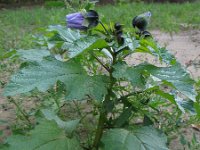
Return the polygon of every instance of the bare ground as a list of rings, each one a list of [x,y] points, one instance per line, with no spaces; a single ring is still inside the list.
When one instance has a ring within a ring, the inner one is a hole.
[[[200,76],[200,46],[200,31],[194,30],[190,31],[185,31],[178,33],[171,34],[158,31],[152,31],[152,33],[155,38],[160,44],[162,46],[166,46],[169,51],[175,55],[177,59],[181,62],[181,64],[187,67],[192,77],[193,77],[197,80]],[[0,123],[0,130],[4,130],[4,134],[5,132],[8,136],[10,133],[9,129],[9,125],[14,119],[15,121],[15,111],[13,108],[13,106],[8,103],[6,99],[1,96],[0,97],[0,120],[5,120],[9,122],[9,124],[3,126]],[[139,58],[139,61],[149,61],[154,63],[157,61],[150,57],[139,54],[140,55],[135,55],[128,58],[129,63],[132,64],[136,64],[135,60]],[[178,143],[177,139],[172,142],[170,146],[172,150],[176,150],[181,149],[179,144]],[[184,130],[183,132],[186,136],[191,137],[191,133],[193,132],[192,126],[191,128]],[[2,89],[0,89],[0,96],[2,92]],[[195,132],[198,133],[200,136],[200,132]],[[0,77],[2,78],[1,74]],[[1,143],[1,138],[0,141]]]
[[[153,31],[151,32],[153,36],[158,42],[161,46],[165,47],[173,54],[174,54],[177,59],[183,66],[187,67],[187,69],[190,73],[193,78],[198,79],[200,76],[200,31],[194,30],[190,31],[185,31],[178,33],[171,34],[158,31]],[[136,64],[139,62],[143,61],[147,61],[153,63],[157,63],[158,60],[148,55],[140,54],[135,54],[137,55],[133,55],[130,57],[128,59],[129,64]]]

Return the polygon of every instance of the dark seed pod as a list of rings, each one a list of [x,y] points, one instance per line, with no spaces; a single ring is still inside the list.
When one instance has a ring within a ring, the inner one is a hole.
[[[124,38],[122,36],[123,32],[122,29],[122,25],[119,23],[115,23],[114,27],[115,29],[114,33],[115,31],[115,35],[117,39],[118,44],[122,45],[123,43],[124,45]]]
[[[89,23],[89,27],[94,27],[98,25],[99,21],[99,16],[97,12],[93,10],[89,10],[86,15],[86,19],[87,19]]]
[[[79,12],[66,15],[67,27],[70,28],[78,29],[83,30],[87,30],[88,28],[97,26],[99,22],[99,16],[97,12],[93,10],[89,10],[88,12]]]
[[[132,24],[134,28],[137,27],[140,31],[144,31],[145,30],[147,25],[147,21],[146,21],[142,18],[138,18],[137,16],[133,19]]]
[[[114,27],[116,31],[117,30],[122,30],[122,25],[119,23],[115,23]]]
[[[143,31],[141,34],[141,36],[145,37],[143,38],[152,37],[151,33],[147,31]]]
[[[135,28],[136,27],[141,31],[142,31],[146,30],[147,26],[149,23],[151,15],[151,12],[146,12],[144,13],[139,15],[133,18],[132,22],[132,26]]]

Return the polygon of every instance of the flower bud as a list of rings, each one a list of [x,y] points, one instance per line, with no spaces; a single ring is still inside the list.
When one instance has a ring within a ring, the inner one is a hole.
[[[86,18],[85,16],[86,19],[89,23],[89,27],[94,27],[98,25],[99,21],[99,17],[97,12],[93,10],[89,10],[86,14]]]
[[[114,27],[115,29],[115,35],[117,39],[118,44],[122,45],[123,43],[124,45],[124,38],[121,36],[123,35],[122,26],[120,23],[115,23]]]
[[[140,33],[140,37],[142,37],[146,39],[148,38],[152,38],[152,36],[150,32],[148,31],[143,31]]]
[[[144,13],[139,15],[135,17],[134,18],[132,22],[133,27],[135,28],[136,27],[141,31],[147,30],[146,29],[146,28],[149,23],[151,15],[151,12],[146,12]]]

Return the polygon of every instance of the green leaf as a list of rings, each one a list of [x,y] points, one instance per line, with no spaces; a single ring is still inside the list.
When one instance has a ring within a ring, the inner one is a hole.
[[[123,110],[123,111],[117,119],[115,120],[114,125],[116,127],[124,127],[122,126],[126,125],[127,122],[129,122],[129,117],[131,116],[132,112],[132,107],[129,107]]]
[[[124,48],[122,47],[127,47],[131,50],[131,54],[133,52],[140,46],[139,41],[140,40],[136,40],[135,37],[132,37],[128,34],[123,36],[125,40],[124,45],[123,45],[118,49]]]
[[[1,129],[0,134],[0,138],[3,134],[3,131]]]
[[[200,118],[200,104],[197,102],[195,102],[194,105],[195,110],[197,114],[198,118]]]
[[[59,118],[54,112],[47,109],[43,109],[42,112],[47,120],[54,120],[60,128],[63,128],[66,132],[66,134],[67,132],[70,136],[72,133],[77,127],[79,123],[80,119],[73,120],[69,121],[64,121]]]
[[[108,46],[107,42],[103,39],[96,39],[94,43],[85,50],[94,50],[101,49],[109,47]]]
[[[127,64],[123,63],[119,63],[114,66],[115,71],[113,72],[113,76],[118,79],[122,78],[126,80],[130,81],[133,86],[133,87],[144,88],[145,82],[145,80],[143,76],[142,75],[142,71],[144,71],[139,68],[134,67],[134,68],[128,66]]]
[[[6,52],[1,55],[0,56],[0,60],[1,60],[12,57],[12,56],[16,54],[16,50],[11,50],[7,52]],[[0,52],[0,54],[1,54],[1,53]]]
[[[167,82],[172,84],[176,90],[177,90],[192,100],[195,101],[196,97],[196,92],[194,88],[194,80],[191,79],[189,73],[184,70],[180,65],[181,64],[177,64],[169,67],[158,67],[148,64],[150,65],[145,65],[145,67],[143,69],[148,71],[151,75],[162,81],[163,83]]]
[[[194,88],[194,82],[190,77],[189,73],[187,73],[177,62],[175,65],[168,67],[158,67],[151,64],[146,64],[146,63],[138,65],[133,67],[128,67],[125,63],[123,64],[119,64],[118,62],[118,64],[114,66],[115,70],[114,73],[114,77],[120,79],[120,78],[125,79],[131,82],[134,87],[139,87],[141,88],[145,86],[145,80],[144,75],[149,74],[156,82],[160,82],[165,84],[170,85],[178,91],[180,92],[195,102],[196,92]]]
[[[176,95],[176,99],[175,99],[179,109],[184,113],[186,112],[184,111],[188,111],[191,113],[189,114],[196,115],[196,112],[194,106],[194,102],[190,100],[186,100],[177,96]]]
[[[154,124],[154,123],[149,116],[145,115],[144,114],[143,125],[145,126],[149,126]]]
[[[95,6],[98,1],[87,1],[84,8],[85,8],[85,10],[89,11],[90,10],[94,10],[95,8]]]
[[[167,50],[166,49],[166,48],[161,47],[153,40],[142,39],[141,41],[140,39],[139,45],[135,51],[136,52],[148,53],[157,57],[162,61],[168,64],[172,64],[171,65],[176,63],[176,60],[174,56]]]
[[[100,49],[107,47],[109,47],[108,46],[105,40],[99,38],[95,36],[91,36],[81,35],[78,30],[72,30],[68,28],[61,26],[50,26],[49,29],[49,31],[56,31],[64,42],[62,46],[62,49],[67,51],[70,58],[72,58],[87,50]]]
[[[48,31],[53,31],[57,32],[62,40],[68,42],[72,43],[74,41],[81,38],[80,32],[77,30],[72,30],[69,28],[63,27],[65,26],[58,25],[52,26],[54,25],[50,25],[48,29]]]
[[[38,88],[39,91],[43,91],[44,92],[56,83],[56,81],[60,80],[61,81],[73,80],[74,79],[78,76],[85,74],[84,70],[77,64],[74,62],[61,62],[54,59],[50,59],[52,60],[44,60],[40,62],[32,64],[29,65],[21,70],[16,74],[11,77],[11,80],[5,88],[4,91],[4,95],[7,96],[12,96],[14,95],[23,93],[28,92],[36,88]]]
[[[123,129],[111,129],[104,133],[102,139],[102,141],[103,145],[101,150],[134,150],[132,149],[139,150],[168,150],[167,145],[166,147],[167,140],[166,136],[158,131],[152,127],[141,127],[143,128],[134,129],[131,131],[130,131]]]
[[[70,58],[72,58],[78,55],[84,51],[89,50],[97,49],[101,49],[105,47],[107,47],[107,42],[106,44],[105,40],[101,39],[97,39],[96,37],[85,37],[83,38],[82,38],[78,40],[77,40],[72,43],[65,42],[62,46],[62,49],[66,49],[68,53]]]
[[[187,140],[185,139],[184,135],[181,134],[180,139],[180,141],[182,145],[186,145],[187,144]]]
[[[172,103],[176,105],[177,105],[177,106],[179,109],[180,110],[184,113],[186,112],[184,111],[189,111],[192,115],[196,114],[196,112],[194,108],[194,102],[192,100],[188,99],[184,99],[180,97],[176,94],[172,93],[167,93],[163,91],[158,88],[156,88],[155,93],[155,94],[159,95],[165,99],[167,99]]]
[[[31,49],[29,50],[17,50],[17,54],[21,56],[20,57],[26,61],[35,61],[39,62],[37,61],[42,61],[44,57],[50,56],[50,52],[48,50],[42,49]]]
[[[175,99],[174,95],[172,95],[163,91],[159,89],[156,89],[155,92],[158,96],[159,95],[164,98],[169,100],[171,103],[176,104],[177,104]]]
[[[47,59],[40,62],[30,64],[11,77],[11,80],[7,85],[4,90],[4,96],[12,96],[14,95],[28,92],[36,88],[40,91],[44,92],[54,85],[58,80],[62,82],[66,85],[67,89],[67,99],[76,99],[80,100],[86,98],[84,97],[89,96],[97,100],[102,100],[104,95],[107,93],[107,87],[106,87],[108,80],[106,76],[96,75],[98,76],[88,76],[83,68],[77,63],[73,61],[61,62],[53,58],[47,60]]]
[[[0,142],[0,149],[3,150],[9,150],[9,149],[8,145],[4,144],[1,144]]]
[[[69,82],[66,84],[68,91],[68,95],[67,93],[66,98],[70,100],[71,99],[78,99],[78,100],[82,99],[86,96],[88,96],[92,98],[97,100],[102,101],[102,99],[107,92],[107,85],[109,82],[108,78],[106,76],[102,76],[98,75],[94,76],[83,75],[78,77],[73,81]]]
[[[153,55],[157,55],[160,59],[162,61],[168,64],[174,65],[176,63],[176,59],[167,49],[163,47],[159,47],[158,50],[159,51],[152,52]]]
[[[23,135],[14,135],[10,136],[7,140],[7,142],[9,145],[9,150],[67,150],[81,150],[80,145],[78,141],[75,137],[71,138],[66,137],[65,132],[64,130],[60,129],[54,121],[45,121],[34,127],[36,128],[28,133],[29,134]]]

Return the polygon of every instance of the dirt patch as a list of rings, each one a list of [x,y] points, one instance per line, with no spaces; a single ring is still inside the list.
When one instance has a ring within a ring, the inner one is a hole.
[[[190,31],[185,31],[175,34],[164,33],[159,31],[153,31],[151,32],[156,41],[158,41],[159,45],[160,45],[167,48],[172,54],[174,54],[177,59],[183,66],[187,67],[187,69],[190,73],[193,78],[197,79],[200,75],[200,31],[194,30]],[[157,63],[158,61],[157,59],[149,55],[139,54],[133,55],[126,59],[131,65],[143,61],[147,61],[151,63]]]
[[[159,31],[153,31],[152,33],[157,40],[162,46],[166,46],[169,51],[173,54],[174,54],[177,59],[183,66],[187,67],[187,69],[190,73],[193,78],[198,79],[199,79],[200,75],[200,31],[194,30],[192,31],[186,31],[171,35],[166,33],[163,33]],[[197,139],[200,140],[200,132],[193,129],[192,130],[192,126],[182,130],[184,131],[182,133],[186,139],[191,140],[194,132],[197,136]],[[184,149],[180,143],[179,139],[177,138],[170,143],[171,150],[177,150]]]
[[[200,76],[200,68],[199,70],[200,64],[198,63],[200,60],[200,31],[196,31],[185,31],[178,34],[174,34],[171,36],[170,34],[162,33],[158,31],[156,31],[152,32],[155,37],[161,45],[166,46],[169,51],[174,54],[178,61],[181,62],[182,65],[187,66],[192,76],[192,77],[197,78]]]
[[[154,38],[158,41],[159,45],[166,47],[170,52],[170,53],[174,54],[178,61],[184,66],[185,66],[193,78],[198,79],[199,79],[200,75],[200,31],[194,30],[190,31],[185,31],[175,34],[164,33],[159,31],[153,31],[151,32]],[[133,54],[133,55],[127,58],[127,60],[130,65],[134,65],[145,61],[155,64],[159,64],[158,59],[150,55],[144,54]],[[187,128],[183,129],[182,128],[181,134],[189,141],[191,141],[194,132],[197,136],[197,138],[200,142],[200,131],[198,127],[199,131],[193,130],[192,125]],[[180,140],[177,135],[170,143],[170,149],[173,150],[179,150],[186,149],[180,144]]]
[[[0,89],[0,132],[1,130],[5,133],[2,134],[4,135],[2,138],[0,135],[0,143],[4,140],[2,139],[6,137],[5,136],[7,136],[11,134],[10,127],[9,127],[11,123],[15,120],[15,110],[14,110],[12,105],[9,103],[8,102],[5,98],[1,96],[2,92],[2,89]],[[1,121],[6,122],[2,125],[1,126]]]

